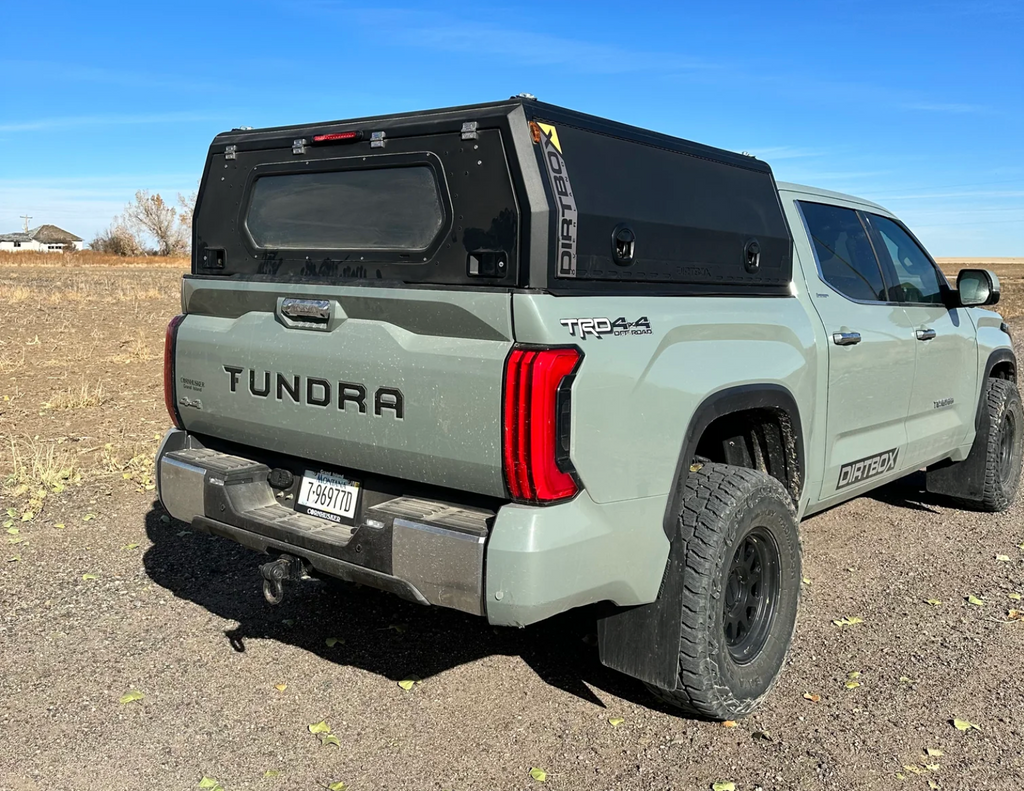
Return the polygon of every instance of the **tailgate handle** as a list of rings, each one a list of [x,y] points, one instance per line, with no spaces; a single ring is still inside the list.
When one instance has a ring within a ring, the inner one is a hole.
[[[331,317],[331,302],[328,300],[284,298],[279,304],[279,311],[282,316],[298,324],[327,325]]]

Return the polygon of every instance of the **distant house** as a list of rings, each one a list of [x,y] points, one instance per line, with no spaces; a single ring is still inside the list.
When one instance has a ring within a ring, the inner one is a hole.
[[[12,251],[23,250],[41,252],[61,252],[68,248],[81,248],[82,239],[54,225],[45,224],[24,232],[0,234],[0,251]]]

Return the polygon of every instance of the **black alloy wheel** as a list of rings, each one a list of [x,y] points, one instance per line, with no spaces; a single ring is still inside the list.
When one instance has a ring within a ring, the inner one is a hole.
[[[761,651],[771,631],[778,600],[778,591],[781,584],[779,550],[774,538],[764,526],[756,526],[745,536],[735,553],[724,584],[722,621],[725,640],[733,660],[740,664],[748,662]]]

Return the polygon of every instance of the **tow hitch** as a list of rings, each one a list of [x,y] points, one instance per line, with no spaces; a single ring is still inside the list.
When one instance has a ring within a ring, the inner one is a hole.
[[[260,572],[263,579],[263,592],[266,599],[270,604],[275,605],[282,601],[284,591],[283,584],[284,580],[299,580],[305,576],[305,569],[303,563],[300,559],[286,555],[282,556],[276,560],[260,566]]]

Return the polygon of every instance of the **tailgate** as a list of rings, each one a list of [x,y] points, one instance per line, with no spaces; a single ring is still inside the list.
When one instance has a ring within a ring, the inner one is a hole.
[[[333,465],[494,496],[505,496],[501,449],[501,401],[504,362],[513,342],[510,293],[340,286],[290,284],[246,283],[190,278],[185,281],[184,300],[187,315],[178,330],[174,354],[175,399],[184,427],[189,431]]]

